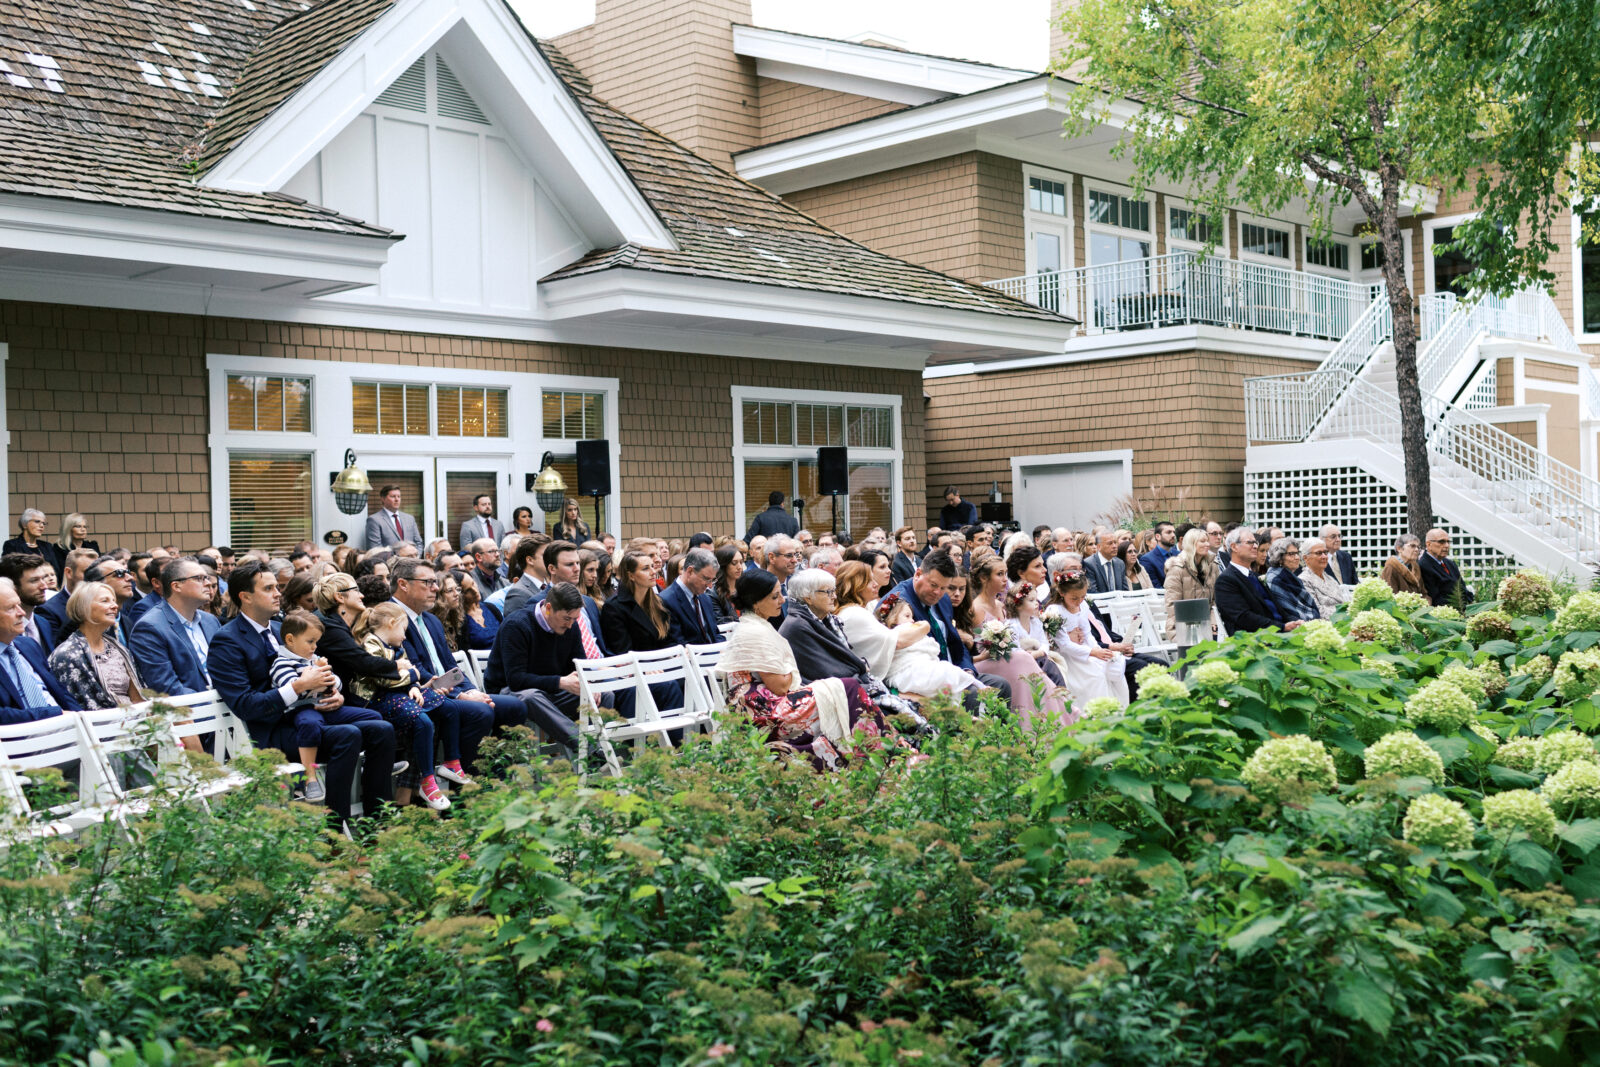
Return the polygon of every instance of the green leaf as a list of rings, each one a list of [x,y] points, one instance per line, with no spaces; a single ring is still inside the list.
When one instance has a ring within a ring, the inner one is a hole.
[[[1286,918],[1268,916],[1256,920],[1243,930],[1228,939],[1227,945],[1236,951],[1241,958],[1248,956],[1269,939],[1288,922]]]
[[[1538,786],[1540,780],[1532,775],[1496,764],[1490,764],[1487,769],[1490,776],[1496,785],[1511,788],[1532,788]]]
[[[1479,650],[1497,658],[1515,654],[1518,649],[1517,644],[1511,641],[1502,639],[1487,642],[1479,646]]]
[[[1105,775],[1107,784],[1120,793],[1144,804],[1154,806],[1155,798],[1152,784],[1142,776],[1130,771],[1114,770]]]
[[[423,1064],[427,1064],[429,1057],[429,1051],[426,1042],[418,1036],[412,1036],[410,1041],[414,1056],[418,1063]]]
[[[1282,662],[1272,656],[1262,656],[1251,661],[1244,669],[1243,676],[1251,680],[1268,682],[1272,690],[1277,691],[1283,688],[1285,671]]]
[[[1445,766],[1449,766],[1458,760],[1468,755],[1470,751],[1470,743],[1466,738],[1458,736],[1436,736],[1427,739],[1427,743],[1441,758]]]
[[[1586,855],[1600,845],[1600,819],[1586,818],[1558,826],[1557,835],[1581,853]]]
[[[658,892],[658,888],[652,884],[644,884],[635,888],[630,895],[630,901],[636,901],[653,896]]]
[[[1534,841],[1525,838],[1513,841],[1507,847],[1506,856],[1514,866],[1521,867],[1537,874],[1545,875],[1549,873],[1555,857],[1546,849]]]
[[[1332,1007],[1342,1015],[1367,1024],[1380,1035],[1386,1035],[1393,1019],[1394,1007],[1391,997],[1370,978],[1358,972],[1346,971],[1336,981]]]
[[[1468,977],[1497,986],[1512,974],[1513,967],[1511,958],[1491,945],[1480,944],[1469,947],[1463,955],[1463,968]]]
[[[1184,802],[1189,799],[1193,791],[1189,785],[1171,781],[1162,783],[1162,788],[1167,794],[1180,802]]]
[[[1562,885],[1580,904],[1590,901],[1600,901],[1600,856],[1591,858],[1562,879]]]
[[[1435,886],[1427,886],[1417,903],[1418,911],[1425,916],[1439,918],[1451,924],[1455,923],[1465,912],[1466,908],[1455,895],[1448,890]]]

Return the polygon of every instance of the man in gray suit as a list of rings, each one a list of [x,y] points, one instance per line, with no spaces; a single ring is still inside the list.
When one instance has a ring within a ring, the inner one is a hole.
[[[381,496],[384,506],[382,510],[369,515],[366,527],[366,548],[373,548],[394,546],[403,542],[412,542],[420,556],[423,545],[421,535],[414,517],[400,510],[403,503],[401,486],[391,484],[382,487]]]
[[[506,533],[505,526],[491,517],[494,509],[494,500],[490,494],[481,494],[474,499],[474,516],[461,523],[457,548],[465,553],[475,541],[486,538],[498,545]]]

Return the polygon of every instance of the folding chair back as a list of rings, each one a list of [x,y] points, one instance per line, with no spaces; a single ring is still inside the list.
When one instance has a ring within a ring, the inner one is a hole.
[[[685,646],[685,654],[693,665],[709,708],[713,712],[722,710],[726,705],[726,687],[723,680],[716,671],[716,666],[727,645],[721,643]]]
[[[640,686],[648,691],[649,686],[678,681],[682,692],[682,703],[677,707],[662,707],[657,704],[652,693],[650,703],[651,720],[686,716],[695,717],[701,715],[704,705],[701,690],[692,664],[685,656],[683,646],[674,645],[662,649],[632,653],[641,673]],[[637,713],[634,722],[645,721]]]
[[[251,750],[248,734],[215,690],[207,690],[202,692],[158,699],[152,705],[165,705],[175,709],[172,731],[174,736],[181,740],[188,737],[213,738],[212,753],[218,763],[225,763]]]
[[[469,650],[467,655],[477,686],[482,689],[484,680],[487,676],[487,667],[490,654],[490,650]]]
[[[733,620],[720,623],[718,625],[719,632],[725,635],[730,633],[736,628],[738,624],[737,620]]]
[[[455,661],[462,669],[467,678],[475,688],[482,690],[482,675],[468,650],[457,650],[454,655]]]
[[[71,821],[52,828],[52,833],[66,833],[104,818],[102,806],[108,787],[97,756],[85,743],[76,713],[70,713],[31,722],[0,725],[0,789],[4,794],[4,803],[18,816],[26,820],[38,813]],[[22,780],[31,772],[53,767],[70,773],[76,766],[76,798],[39,813],[34,811],[24,791]]]

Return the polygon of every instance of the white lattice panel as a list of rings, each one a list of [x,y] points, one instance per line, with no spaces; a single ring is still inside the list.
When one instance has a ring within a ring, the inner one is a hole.
[[[1392,553],[1395,540],[1407,530],[1405,497],[1356,466],[1334,466],[1286,471],[1245,471],[1245,521],[1249,526],[1280,526],[1287,535],[1299,538],[1315,537],[1323,525],[1331,522],[1341,529],[1344,549],[1352,553],[1360,576],[1376,575]],[[1453,524],[1435,518],[1435,524],[1451,533],[1452,554],[1470,580],[1472,574],[1516,568],[1516,561]]]

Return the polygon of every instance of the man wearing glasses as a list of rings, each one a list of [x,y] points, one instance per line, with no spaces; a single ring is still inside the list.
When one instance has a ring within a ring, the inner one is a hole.
[[[1458,587],[1463,604],[1472,604],[1474,597],[1471,589],[1465,585],[1458,565],[1449,558],[1451,542],[1450,535],[1444,530],[1436,528],[1428,532],[1425,539],[1425,551],[1419,562],[1425,589],[1430,601],[1436,606],[1453,604]]]
[[[771,620],[774,626],[779,626],[787,617],[787,605],[788,583],[798,568],[802,553],[800,543],[793,537],[781,533],[769,538],[766,545],[765,562],[765,569],[777,578],[784,592],[785,603],[780,615]]]
[[[164,599],[139,618],[130,637],[130,649],[144,685],[158,693],[172,696],[202,692],[212,688],[207,663],[210,641],[221,627],[220,621],[202,608],[210,599],[207,570],[194,557],[180,557],[167,562],[160,572]]]

